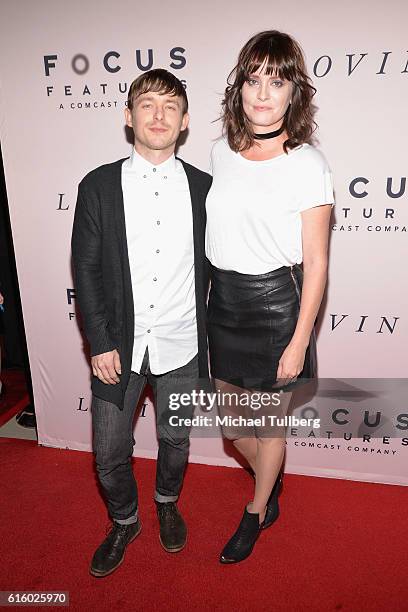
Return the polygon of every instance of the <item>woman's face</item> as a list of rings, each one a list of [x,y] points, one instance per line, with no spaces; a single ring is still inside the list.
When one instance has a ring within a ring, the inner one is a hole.
[[[265,74],[262,66],[257,72],[250,74],[248,80],[243,84],[241,92],[242,96],[243,109],[250,122],[251,122],[255,133],[266,133],[279,128],[291,100],[293,86],[291,82],[272,75]]]

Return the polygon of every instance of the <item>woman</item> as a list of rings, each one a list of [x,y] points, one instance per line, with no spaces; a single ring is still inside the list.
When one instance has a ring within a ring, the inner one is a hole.
[[[270,406],[263,405],[262,414],[278,416],[287,412],[293,388],[316,375],[314,325],[325,289],[327,273],[328,230],[333,197],[331,174],[324,156],[309,143],[314,129],[312,98],[315,91],[307,74],[302,50],[293,38],[277,31],[266,31],[252,37],[241,50],[236,66],[230,74],[223,102],[224,137],[215,143],[212,153],[213,183],[207,198],[207,221],[206,252],[211,265],[212,275],[208,317],[211,371],[221,400],[219,409],[225,416],[254,413],[250,405],[257,392],[270,392]],[[223,432],[252,467],[255,477],[254,500],[246,506],[240,525],[221,553],[220,562],[227,563],[239,562],[249,555],[262,529],[271,525],[279,515],[278,498],[285,445],[285,429],[274,425],[231,427],[226,423]],[[222,401],[223,396],[234,399],[234,405]]]

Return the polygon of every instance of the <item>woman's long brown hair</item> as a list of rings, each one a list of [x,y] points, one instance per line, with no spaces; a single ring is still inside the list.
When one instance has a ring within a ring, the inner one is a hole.
[[[243,109],[241,90],[244,83],[260,68],[265,68],[265,73],[293,82],[292,101],[285,114],[284,123],[288,138],[283,144],[285,152],[311,140],[312,134],[317,126],[313,119],[314,109],[312,99],[316,92],[307,73],[303,52],[299,44],[290,35],[274,30],[258,33],[249,40],[240,51],[237,64],[228,77],[224,98],[222,102],[222,111],[223,131],[232,150],[236,152],[245,150],[251,147],[254,141],[254,135],[252,126]]]

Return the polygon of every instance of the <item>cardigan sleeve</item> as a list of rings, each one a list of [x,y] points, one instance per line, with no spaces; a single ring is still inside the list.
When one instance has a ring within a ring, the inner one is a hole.
[[[76,297],[82,316],[85,334],[89,342],[92,356],[98,355],[112,350],[117,347],[109,335],[108,328],[109,322],[104,297],[102,269],[102,232],[97,200],[96,196],[91,196],[82,182],[79,186],[72,233],[71,246],[73,262]]]

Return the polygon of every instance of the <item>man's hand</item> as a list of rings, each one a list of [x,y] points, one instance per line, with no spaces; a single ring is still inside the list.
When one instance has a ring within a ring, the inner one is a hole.
[[[121,374],[121,366],[119,352],[115,349],[114,350],[94,356],[91,359],[92,370],[94,375],[105,384],[115,384],[121,381],[120,380],[117,374]]]

